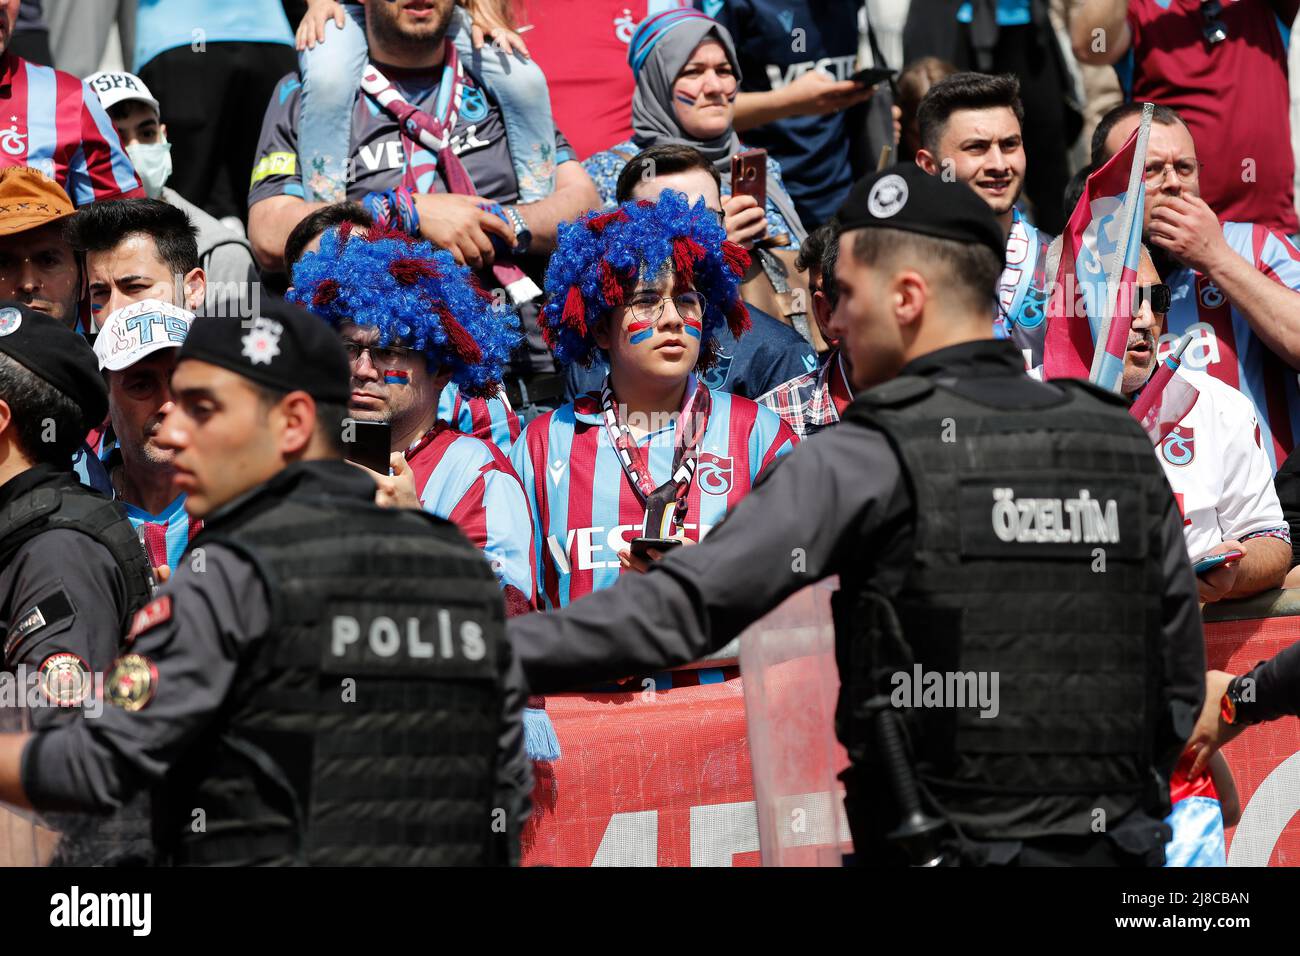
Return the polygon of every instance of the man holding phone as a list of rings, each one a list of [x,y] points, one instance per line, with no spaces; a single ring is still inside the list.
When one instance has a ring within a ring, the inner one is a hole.
[[[1203,603],[1248,596],[1282,586],[1292,555],[1290,531],[1274,486],[1269,460],[1259,443],[1260,432],[1251,402],[1240,392],[1205,372],[1189,370],[1184,364],[1165,388],[1155,436],[1156,452],[1184,519],[1183,530],[1189,556],[1196,564],[1198,589]],[[1136,399],[1158,365],[1158,345],[1171,299],[1170,287],[1164,285],[1147,249],[1143,247],[1137,278],[1134,311],[1124,365],[1122,393]],[[1206,560],[1222,554],[1241,554],[1238,560]]]
[[[300,302],[338,331],[350,360],[350,459],[371,469],[383,490],[391,486],[409,487],[423,509],[455,523],[486,555],[505,590],[508,610],[518,614],[535,606],[534,531],[523,489],[508,460],[494,444],[465,434],[438,417],[438,397],[452,380],[461,394],[474,398],[494,394],[520,333],[513,311],[494,304],[473,281],[470,271],[427,242],[372,228],[369,232],[333,230],[324,234],[318,250],[304,255],[295,266],[290,300]]]

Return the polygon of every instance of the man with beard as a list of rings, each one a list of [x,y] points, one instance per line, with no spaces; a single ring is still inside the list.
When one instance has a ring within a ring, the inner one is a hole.
[[[174,451],[156,443],[161,423],[174,404],[170,384],[178,352],[194,319],[194,314],[165,302],[151,299],[133,303],[110,314],[95,342],[95,353],[108,386],[110,423],[116,444],[106,457],[114,498],[121,502],[147,553],[152,567],[166,565],[174,571],[190,540],[202,524],[185,512],[186,495],[173,488]]]
[[[997,338],[1010,338],[1024,352],[1027,369],[1042,364],[1047,292],[1046,255],[1052,237],[1039,232],[1016,207],[1025,183],[1026,161],[1021,125],[1024,117],[1017,78],[1011,74],[995,76],[966,72],[952,75],[933,85],[922,100],[916,113],[922,146],[916,154],[916,163],[928,173],[968,184],[989,206],[1008,237],[1003,271],[997,289],[994,331]]]
[[[1200,161],[1191,133],[1176,110],[1156,105],[1148,142],[1143,236],[1164,284],[1170,286],[1172,297],[1165,339],[1174,341],[1191,331],[1195,337],[1183,357],[1183,368],[1201,370],[1241,391],[1253,404],[1260,431],[1259,440],[1275,471],[1296,443],[1300,427],[1300,390],[1295,372],[1300,363],[1300,253],[1285,237],[1258,223],[1222,222],[1200,196]],[[1100,121],[1092,142],[1092,163],[1097,167],[1117,151],[1140,122],[1143,103],[1128,103],[1113,110]]]
[[[1185,363],[1164,392],[1157,454],[1184,518],[1183,530],[1190,560],[1241,549],[1246,555],[1239,561],[1227,563],[1196,577],[1202,603],[1244,597],[1281,586],[1291,558],[1290,533],[1273,485],[1269,460],[1258,442],[1259,430],[1251,404],[1241,393],[1206,373],[1188,370]],[[1157,340],[1170,303],[1170,288],[1163,284],[1150,255],[1144,248],[1138,272],[1134,312],[1125,359],[1122,392],[1136,398],[1157,366]]]
[[[289,299],[305,306],[338,332],[351,362],[349,414],[358,421],[389,423],[393,476],[410,482],[422,508],[457,525],[488,558],[505,592],[508,612],[520,613],[533,609],[535,586],[532,522],[522,485],[504,454],[492,443],[464,433],[440,416],[439,397],[453,380],[459,392],[473,398],[496,391],[504,364],[519,335],[513,314],[499,315],[473,282],[468,270],[428,243],[372,229],[367,235],[353,230],[327,232],[316,252],[305,254],[295,267]]]
[[[600,204],[594,186],[561,133],[556,132],[554,191],[535,202],[520,202],[521,189],[506,135],[514,117],[459,54],[448,34],[454,0],[402,0],[367,4],[364,11],[370,59],[353,108],[347,199],[362,202],[374,218],[450,251],[456,259],[479,271],[484,288],[501,290],[521,309],[527,341],[512,358],[507,390],[522,381],[532,402],[542,406],[562,400],[563,388],[536,321],[545,255],[555,248],[557,226]],[[299,149],[301,82],[296,72],[284,78],[267,107],[249,194],[249,235],[262,268],[280,270],[285,242],[295,226],[321,204],[304,200]]]

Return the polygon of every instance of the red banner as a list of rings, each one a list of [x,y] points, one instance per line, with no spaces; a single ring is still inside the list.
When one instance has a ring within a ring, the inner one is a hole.
[[[1300,739],[1300,721],[1287,718],[1252,728],[1223,750],[1233,775],[1243,812],[1239,824],[1228,832],[1228,860],[1230,866],[1300,866]],[[1300,637],[1300,617],[1282,617],[1206,624],[1207,659],[1210,667],[1240,674],[1291,645]]]
[[[564,755],[552,765],[539,767],[533,818],[524,835],[524,865],[588,866],[593,865],[758,865],[759,835],[741,679],[656,690],[648,681],[622,694],[556,695],[546,700]],[[1244,808],[1241,823],[1229,835],[1229,865],[1300,866],[1300,721],[1288,719],[1252,729],[1224,750]],[[1300,617],[1207,624],[1206,637],[1210,666],[1239,673],[1290,645],[1300,633]],[[833,711],[834,682],[823,680],[810,665],[779,665],[768,683],[769,704],[789,681],[804,682],[822,696],[820,718]],[[784,824],[806,804],[813,819],[819,810],[805,798],[792,810],[783,804],[774,818]],[[786,854],[785,862],[815,862]],[[820,773],[826,760],[814,763]]]
[[[759,864],[759,847],[741,678],[656,691],[649,681],[627,693],[549,696],[545,704],[561,745],[562,758],[550,765],[535,765],[534,811],[523,837],[523,865],[587,866],[594,865],[686,866]]]

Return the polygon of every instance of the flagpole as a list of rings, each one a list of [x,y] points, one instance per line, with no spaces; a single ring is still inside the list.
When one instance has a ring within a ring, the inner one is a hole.
[[[1193,338],[1193,333],[1188,332],[1176,343],[1172,351],[1159,366],[1130,408],[1130,412],[1133,418],[1141,423],[1156,405],[1169,382],[1180,367],[1183,354]]]
[[[1144,174],[1150,126],[1154,109],[1154,103],[1144,103],[1131,167],[1123,212],[1118,235],[1122,237],[1123,245],[1117,244],[1106,270],[1106,294],[1103,314],[1095,341],[1094,355],[1089,375],[1090,381],[1116,391],[1120,390],[1122,382],[1122,355],[1120,372],[1114,381],[1101,382],[1105,359],[1110,353],[1108,349],[1120,285],[1135,217],[1144,215]]]

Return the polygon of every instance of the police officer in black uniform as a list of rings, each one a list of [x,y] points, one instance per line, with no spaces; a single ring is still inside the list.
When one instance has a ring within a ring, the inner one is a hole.
[[[684,663],[717,649],[793,592],[834,573],[841,583],[833,604],[841,682],[836,731],[850,754],[845,803],[859,863],[903,863],[1160,865],[1167,838],[1168,780],[1202,703],[1204,653],[1195,582],[1186,558],[1180,517],[1147,438],[1118,397],[1079,382],[1034,382],[1010,342],[990,340],[990,313],[1005,240],[987,207],[968,188],[898,166],[857,183],[839,216],[843,230],[836,276],[841,296],[832,327],[851,356],[856,399],[839,424],[777,461],[701,545],[676,549],[649,569],[559,611],[512,620],[509,630],[535,694]],[[923,674],[997,676],[998,707],[916,706],[921,693],[893,701],[896,674],[911,677],[919,665]]]
[[[133,615],[150,599],[152,581],[146,556],[127,518],[113,503],[77,482],[70,461],[89,430],[101,423],[107,411],[107,391],[92,350],[83,338],[53,319],[14,301],[0,303],[0,622],[4,631],[3,664],[7,670],[38,669],[42,686],[51,703],[75,706],[90,692],[90,675],[106,671],[116,657]],[[37,722],[52,712],[44,709],[32,713]]]
[[[516,661],[505,638],[502,599],[488,564],[451,524],[419,511],[380,509],[370,477],[342,459],[349,374],[345,352],[329,328],[295,306],[273,302],[254,320],[200,318],[180,351],[172,385],[177,407],[164,419],[159,440],[176,449],[177,485],[205,526],[173,577],[135,618],[126,649],[109,674],[104,715],[31,735],[0,737],[0,799],[41,809],[113,808],[136,789],[154,784],[154,840],[164,861],[180,864],[486,864],[514,862],[532,781],[520,723],[524,697]]]

